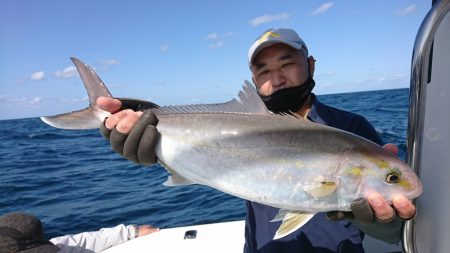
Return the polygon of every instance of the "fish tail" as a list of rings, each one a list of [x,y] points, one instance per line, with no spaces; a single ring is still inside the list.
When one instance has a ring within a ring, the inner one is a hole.
[[[94,71],[91,67],[76,58],[71,57],[72,62],[74,63],[87,91],[89,99],[89,107],[78,111],[70,112],[52,116],[47,116],[41,117],[42,121],[51,126],[64,129],[87,129],[98,128],[103,120],[110,115],[110,113],[99,108],[96,104],[97,99],[101,96],[108,97],[113,97],[103,82]]]

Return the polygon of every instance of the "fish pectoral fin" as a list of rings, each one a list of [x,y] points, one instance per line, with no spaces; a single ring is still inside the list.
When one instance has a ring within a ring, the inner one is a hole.
[[[173,173],[172,171],[172,173],[163,184],[165,186],[178,186],[187,185],[196,184],[196,183],[176,173]]]
[[[336,191],[337,187],[338,186],[336,182],[330,181],[322,181],[317,184],[313,186],[305,188],[305,192],[306,192],[313,197],[317,198],[326,197],[330,195]]]
[[[313,217],[314,217],[315,213],[290,212],[284,216],[282,223],[276,232],[274,238],[273,237],[274,240],[279,239],[286,236],[300,228],[304,225]]]

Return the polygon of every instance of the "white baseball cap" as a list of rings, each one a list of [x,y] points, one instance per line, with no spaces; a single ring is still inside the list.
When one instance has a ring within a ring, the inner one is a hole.
[[[254,58],[261,50],[265,48],[274,44],[281,43],[285,44],[295,49],[300,50],[302,47],[305,48],[307,54],[308,54],[308,50],[304,42],[294,30],[282,28],[274,29],[273,28],[266,31],[260,36],[256,39],[250,48],[248,54],[248,61],[250,66]]]

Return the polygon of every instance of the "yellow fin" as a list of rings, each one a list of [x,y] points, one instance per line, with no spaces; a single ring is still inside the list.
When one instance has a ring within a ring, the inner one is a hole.
[[[315,214],[307,213],[298,213],[290,212],[292,213],[287,213],[284,218],[282,223],[276,232],[274,238],[272,239],[279,239],[286,236],[295,231],[301,227],[309,221]]]
[[[309,187],[305,189],[305,192],[316,198],[325,197],[331,195],[337,189],[337,185],[335,182],[329,181],[323,181],[319,183],[321,184],[314,187]]]

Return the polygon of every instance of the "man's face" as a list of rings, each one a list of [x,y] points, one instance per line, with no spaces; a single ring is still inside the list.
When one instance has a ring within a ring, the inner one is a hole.
[[[257,89],[261,95],[267,96],[281,89],[297,86],[304,83],[309,76],[308,71],[308,66],[306,57],[299,51],[291,47],[284,44],[275,44],[265,48],[259,52],[255,58],[251,67],[252,75],[254,81]]]

